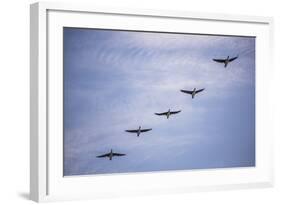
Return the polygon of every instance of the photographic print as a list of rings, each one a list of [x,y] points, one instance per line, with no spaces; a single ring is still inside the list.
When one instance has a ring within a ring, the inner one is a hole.
[[[63,168],[63,176],[170,171],[229,168],[254,167],[256,163],[255,148],[255,36],[232,36],[205,34],[198,34],[119,30],[63,27],[63,36]]]

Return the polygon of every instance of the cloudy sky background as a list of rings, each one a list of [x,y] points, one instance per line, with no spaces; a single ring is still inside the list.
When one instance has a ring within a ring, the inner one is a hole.
[[[255,166],[255,38],[181,34],[153,33],[70,28],[64,28],[64,176],[74,175],[177,170],[216,168],[243,167]],[[226,58],[228,55],[232,57],[239,54],[239,58],[228,65],[226,70],[222,64],[214,62],[211,58]],[[109,152],[111,148],[113,151],[128,154],[123,157],[116,157],[111,161],[106,158],[96,158],[96,156]],[[142,133],[138,139],[135,134],[125,132],[126,129],[137,129],[139,125],[145,128],[153,128],[150,132]],[[206,88],[193,99],[189,95],[179,92],[180,88],[190,90],[194,88]],[[168,110],[183,110],[179,114],[171,116],[168,120],[163,116],[155,116],[154,112],[164,112]]]

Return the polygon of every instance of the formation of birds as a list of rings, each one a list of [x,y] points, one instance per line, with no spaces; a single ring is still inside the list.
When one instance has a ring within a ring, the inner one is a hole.
[[[125,154],[113,152],[112,148],[108,153],[97,156],[95,157],[100,158],[104,158],[108,157],[110,161],[114,157],[118,157],[127,155]],[[239,57],[238,55],[235,57],[230,58],[229,55],[227,58],[223,59],[213,59],[215,62],[224,64],[225,69],[226,68],[230,62],[231,62],[237,59]],[[151,131],[152,129],[153,128],[144,129],[143,130],[141,126],[139,126],[138,129],[126,130],[125,131],[129,133],[136,133],[137,137],[139,137],[141,133]],[[193,90],[179,90],[182,92],[186,94],[190,94],[192,98],[192,100],[195,96],[197,94],[205,90],[204,88],[196,90],[198,89],[194,88]],[[171,111],[170,108],[167,112],[157,113],[155,113],[155,115],[162,116],[166,116],[166,117],[168,120],[170,116],[173,115],[177,114],[181,112],[181,110],[175,111]]]

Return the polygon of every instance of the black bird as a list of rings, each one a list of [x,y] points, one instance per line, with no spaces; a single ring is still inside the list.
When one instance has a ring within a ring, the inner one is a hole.
[[[180,111],[181,113],[181,110],[177,111],[170,111],[170,108],[167,112],[159,113],[155,113],[155,115],[160,115],[158,116],[165,115],[166,115],[167,119],[168,119],[170,115],[179,113]]]
[[[127,132],[133,133],[137,133],[138,138],[140,134],[140,133],[149,131],[153,130],[151,128],[149,129],[141,129],[141,126],[138,126],[140,127],[136,130],[124,130]]]
[[[112,151],[112,148],[111,151],[108,153],[101,155],[95,157],[100,158],[109,157],[109,160],[113,160],[111,159],[115,156],[124,156],[127,154],[116,153]]]
[[[213,61],[215,61],[219,63],[224,63],[224,67],[226,68],[228,64],[229,63],[237,59],[238,58],[238,54],[236,57],[230,58],[229,59],[229,55],[226,59],[213,59]]]
[[[184,93],[191,94],[192,98],[193,99],[197,93],[202,92],[205,88],[197,90],[196,89],[195,87],[193,91],[185,90],[179,90]]]

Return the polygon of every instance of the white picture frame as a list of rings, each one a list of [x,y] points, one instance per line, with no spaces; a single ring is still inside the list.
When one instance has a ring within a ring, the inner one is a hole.
[[[148,194],[175,193],[193,191],[200,191],[273,186],[273,144],[271,116],[267,108],[271,99],[267,92],[270,88],[273,68],[272,61],[273,39],[273,19],[269,17],[245,16],[177,11],[165,11],[130,9],[114,8],[98,8],[93,5],[62,3],[53,3],[40,2],[31,5],[30,20],[30,94],[30,117],[31,121],[30,134],[30,198],[36,202],[46,201],[80,199],[88,199],[102,197],[124,196]],[[256,60],[256,149],[257,165],[253,168],[245,168],[165,172],[109,175],[74,177],[63,177],[62,172],[62,73],[62,37],[61,33],[64,26],[79,27],[111,28],[133,30],[169,31],[196,33],[206,33],[230,35],[248,35],[257,37]],[[118,183],[118,190],[114,188]],[[59,68],[55,71],[52,67]]]

